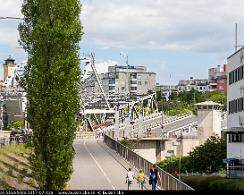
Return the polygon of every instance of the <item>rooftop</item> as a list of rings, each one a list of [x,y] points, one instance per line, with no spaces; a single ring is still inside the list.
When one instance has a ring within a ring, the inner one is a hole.
[[[221,106],[223,105],[212,101],[206,101],[204,102],[203,102],[195,104],[197,106]]]

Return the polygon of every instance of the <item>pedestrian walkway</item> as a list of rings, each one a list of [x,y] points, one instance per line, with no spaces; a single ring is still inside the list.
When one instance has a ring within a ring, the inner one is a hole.
[[[74,170],[71,179],[69,183],[70,187],[70,190],[127,190],[127,184],[125,183],[126,179],[125,179],[128,167],[131,167],[136,176],[138,171],[127,162],[118,155],[106,145],[103,143],[102,139],[77,139],[74,144],[74,146],[76,153],[73,163]],[[132,185],[132,190],[140,190],[139,185],[135,179]],[[146,182],[145,188],[150,189],[147,179]]]

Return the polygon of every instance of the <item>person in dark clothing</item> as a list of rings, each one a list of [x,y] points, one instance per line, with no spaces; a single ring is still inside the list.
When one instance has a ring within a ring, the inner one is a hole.
[[[162,181],[159,173],[157,169],[156,170],[156,166],[154,163],[152,169],[150,169],[149,182],[150,185],[152,185],[152,189],[153,191],[156,190],[158,180],[159,178],[159,180],[162,185]]]

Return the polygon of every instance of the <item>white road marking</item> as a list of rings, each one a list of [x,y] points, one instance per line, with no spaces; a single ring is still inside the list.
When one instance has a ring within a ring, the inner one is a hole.
[[[108,182],[109,183],[110,183],[114,191],[115,190],[116,190],[114,186],[113,186],[111,181],[100,165],[96,160],[94,156],[91,154],[86,145],[85,140],[84,143],[85,148],[96,164],[101,171]]]

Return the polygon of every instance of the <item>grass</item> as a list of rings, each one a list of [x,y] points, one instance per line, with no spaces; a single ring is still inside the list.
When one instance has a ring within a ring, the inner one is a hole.
[[[0,155],[6,153],[4,154],[8,153],[21,154],[29,152],[29,149],[27,149],[25,144],[14,144],[12,145],[8,145],[10,146],[0,148]]]
[[[20,143],[22,144],[15,144],[0,148],[0,190],[13,189],[25,190],[30,189],[36,189],[37,185],[35,181],[29,173],[33,172],[32,171],[27,159],[31,151],[30,149],[25,146],[27,145]],[[26,182],[25,180],[29,181],[31,182]]]

